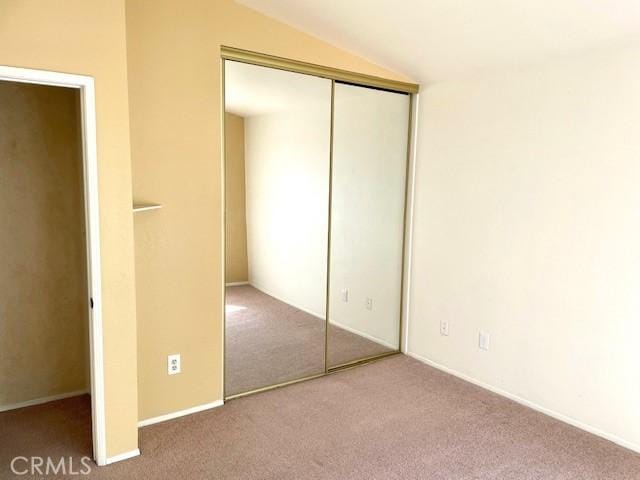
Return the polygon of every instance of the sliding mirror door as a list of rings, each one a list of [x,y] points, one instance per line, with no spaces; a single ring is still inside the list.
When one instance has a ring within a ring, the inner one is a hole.
[[[258,389],[325,373],[325,326],[329,183],[331,104],[331,81],[322,78],[225,60],[225,75],[226,300],[225,339],[225,396],[229,397]]]
[[[408,139],[410,100],[409,95],[335,82],[334,98],[330,264],[330,274],[328,305],[329,319],[328,346],[328,365],[332,368],[399,350],[402,295],[403,253]]]

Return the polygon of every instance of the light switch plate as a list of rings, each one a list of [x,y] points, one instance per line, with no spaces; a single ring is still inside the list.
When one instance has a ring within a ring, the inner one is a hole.
[[[343,288],[341,292],[341,297],[343,302],[348,302],[349,292],[347,288]]]
[[[365,303],[365,308],[368,310],[372,310],[373,308],[373,299],[369,298],[366,298]]]
[[[448,336],[449,334],[449,323],[446,321],[441,321],[440,324],[440,334],[443,336]]]
[[[488,351],[489,350],[490,340],[490,334],[487,332],[482,332],[482,330],[479,334],[479,348],[482,350]]]

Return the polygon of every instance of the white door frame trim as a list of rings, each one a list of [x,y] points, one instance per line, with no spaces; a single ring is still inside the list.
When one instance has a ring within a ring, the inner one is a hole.
[[[98,179],[95,98],[94,78],[88,76],[13,67],[0,65],[0,80],[72,88],[80,90],[82,134],[86,237],[88,286],[89,295],[93,302],[93,309],[89,300],[89,317],[92,417],[93,451],[94,459],[99,466],[107,464],[104,376],[103,332],[102,321],[100,234],[99,222]]]

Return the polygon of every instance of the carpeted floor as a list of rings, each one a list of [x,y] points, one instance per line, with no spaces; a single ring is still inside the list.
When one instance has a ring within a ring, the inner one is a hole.
[[[315,479],[544,480],[636,480],[640,478],[640,455],[558,421],[427,366],[402,354],[364,366],[340,372],[318,379],[228,402],[222,407],[140,429],[140,444],[142,456],[102,468],[95,467],[88,478],[110,480]],[[7,471],[7,459],[17,455],[82,455],[90,445],[88,398],[82,397],[0,414],[0,479],[13,478]]]
[[[325,325],[324,321],[262,292],[251,286],[226,287],[226,351],[225,392],[227,396],[324,372]],[[334,366],[370,356],[388,352],[389,348],[331,324],[329,331],[329,347],[328,351],[329,365]]]
[[[80,461],[83,456],[92,457],[91,408],[90,395],[83,395],[62,400],[0,413],[0,479],[15,478],[36,478],[29,475],[12,475],[10,468],[11,461],[15,456],[32,457],[51,457],[58,460],[62,457],[72,457],[75,469],[82,468]],[[23,460],[16,464],[19,471],[27,466]],[[40,478],[57,478],[53,476]]]

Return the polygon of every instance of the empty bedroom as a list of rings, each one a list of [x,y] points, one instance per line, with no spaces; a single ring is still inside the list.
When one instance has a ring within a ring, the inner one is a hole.
[[[640,213],[640,5],[630,0],[475,0],[0,0],[0,479],[59,478],[194,480],[222,479],[640,480]]]

